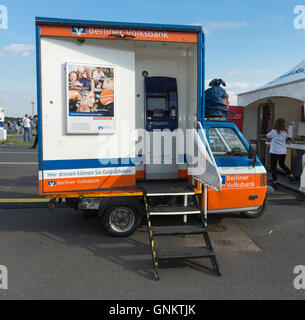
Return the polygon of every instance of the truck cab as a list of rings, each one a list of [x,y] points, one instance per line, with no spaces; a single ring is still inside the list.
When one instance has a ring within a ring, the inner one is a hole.
[[[267,172],[260,160],[256,157],[256,153],[251,145],[247,141],[241,132],[234,123],[221,121],[207,121],[205,125],[206,133],[213,155],[222,178],[222,190],[218,193],[210,189],[208,199],[208,207],[209,213],[219,213],[240,212],[244,217],[255,218],[261,216],[264,212],[266,205],[267,179]]]

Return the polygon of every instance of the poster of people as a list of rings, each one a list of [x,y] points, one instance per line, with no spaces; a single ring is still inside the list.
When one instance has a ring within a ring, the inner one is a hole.
[[[68,134],[86,134],[109,133],[114,132],[115,108],[115,68],[95,65],[75,64],[67,63],[66,69],[67,71],[67,94],[68,100]]]

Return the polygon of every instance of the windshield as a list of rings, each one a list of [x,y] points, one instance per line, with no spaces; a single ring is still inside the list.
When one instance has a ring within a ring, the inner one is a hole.
[[[245,146],[233,128],[209,128],[209,136],[211,148],[212,152],[213,152],[214,156],[248,156],[248,152]]]

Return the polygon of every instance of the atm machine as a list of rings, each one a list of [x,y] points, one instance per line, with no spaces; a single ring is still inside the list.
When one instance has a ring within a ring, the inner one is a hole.
[[[178,90],[177,79],[166,77],[145,77],[145,98],[146,120],[145,118],[147,132],[152,133],[157,130],[162,131],[166,130],[175,131],[179,126]],[[150,164],[146,164],[146,180],[178,179],[178,166],[176,163],[176,150],[175,141],[173,141],[173,146],[172,153],[168,152],[164,147],[164,142],[161,143],[161,153],[154,154],[153,142],[157,148],[158,142],[154,142],[152,134],[149,135],[151,148],[148,148],[146,155],[150,160]],[[171,156],[172,164],[165,164],[165,160],[167,156]]]

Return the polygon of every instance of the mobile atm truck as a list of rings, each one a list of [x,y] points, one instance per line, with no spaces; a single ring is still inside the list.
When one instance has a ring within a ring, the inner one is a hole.
[[[155,270],[159,259],[193,258],[207,257],[211,259],[214,270],[219,273],[217,262],[206,229],[208,213],[238,212],[247,217],[259,217],[264,211],[266,203],[267,179],[266,171],[256,155],[235,124],[222,121],[206,121],[205,116],[205,43],[203,29],[199,26],[164,25],[66,20],[43,18],[36,18],[37,44],[37,75],[39,122],[39,184],[40,194],[50,199],[50,207],[56,207],[64,198],[68,206],[100,216],[106,229],[112,236],[130,236],[136,229],[143,217],[147,217]],[[182,251],[156,250],[154,237],[180,234],[203,234],[206,247],[186,249]],[[184,146],[167,147],[162,143],[155,149],[155,136],[179,131],[182,135],[189,131],[193,139],[186,138]],[[182,215],[184,224],[180,226],[153,227],[150,217],[155,216]],[[188,144],[194,145],[197,158],[205,159],[195,167],[189,156]],[[200,215],[200,226],[187,225],[188,215]],[[140,143],[142,147],[137,150],[136,143],[138,137],[136,132],[143,132]]]

